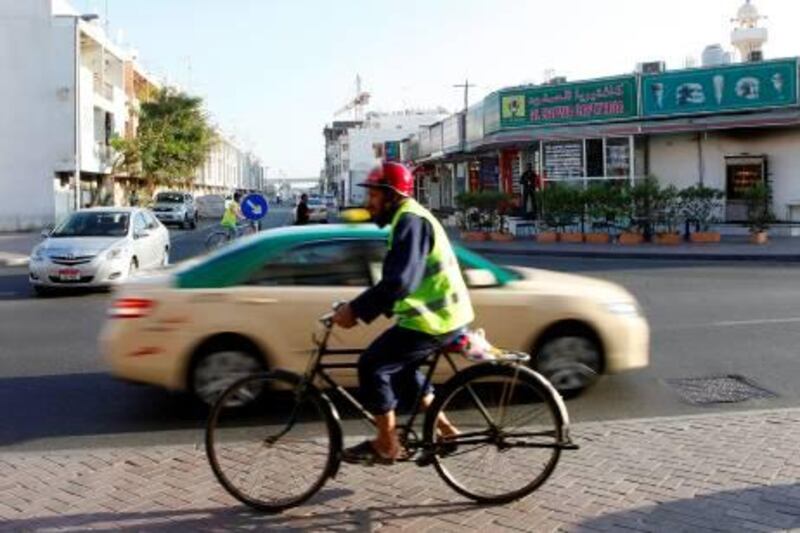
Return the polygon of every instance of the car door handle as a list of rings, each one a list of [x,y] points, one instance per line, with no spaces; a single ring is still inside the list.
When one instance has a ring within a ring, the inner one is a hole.
[[[278,299],[263,297],[240,297],[235,300],[239,303],[254,305],[262,305],[278,303]]]

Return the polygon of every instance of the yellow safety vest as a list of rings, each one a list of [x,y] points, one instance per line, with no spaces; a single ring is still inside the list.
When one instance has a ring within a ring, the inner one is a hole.
[[[395,304],[393,311],[400,327],[422,332],[432,335],[442,335],[466,326],[474,320],[474,314],[467,288],[462,276],[457,259],[444,229],[439,222],[432,214],[413,199],[406,199],[400,206],[393,218],[389,235],[389,248],[391,245],[396,225],[402,216],[409,213],[420,217],[428,221],[433,229],[433,247],[427,258],[425,275],[418,289],[408,296]]]

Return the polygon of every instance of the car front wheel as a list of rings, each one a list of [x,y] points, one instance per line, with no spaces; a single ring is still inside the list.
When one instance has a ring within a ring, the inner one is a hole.
[[[219,396],[232,384],[240,378],[263,371],[263,367],[258,358],[242,347],[234,347],[226,348],[218,347],[202,355],[193,366],[190,377],[192,394],[200,401],[208,405],[213,405]]]
[[[600,348],[595,340],[582,333],[572,334],[565,332],[551,337],[544,341],[538,349],[535,355],[535,369],[551,382],[556,389],[563,394],[573,396],[580,393],[595,383],[599,377],[602,365],[602,354]]]

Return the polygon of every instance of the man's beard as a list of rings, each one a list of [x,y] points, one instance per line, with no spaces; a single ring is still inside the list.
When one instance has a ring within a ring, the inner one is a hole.
[[[373,216],[373,222],[381,228],[382,228],[390,224],[392,220],[397,207],[397,204],[393,202],[387,202],[383,207],[380,212]]]

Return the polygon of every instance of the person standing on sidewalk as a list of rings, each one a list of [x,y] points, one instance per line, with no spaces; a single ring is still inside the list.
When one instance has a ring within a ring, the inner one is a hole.
[[[520,178],[522,193],[522,208],[523,214],[527,216],[533,211],[535,217],[536,208],[534,194],[535,186],[535,175],[533,171],[532,164],[528,163],[525,170]],[[529,203],[532,208],[533,209],[529,209]]]
[[[358,359],[359,386],[366,407],[376,418],[377,438],[344,450],[342,458],[347,463],[377,463],[390,464],[403,455],[396,433],[397,392],[419,391],[426,380],[418,368],[430,354],[453,341],[474,319],[470,296],[460,270],[458,261],[445,231],[434,215],[413,199],[413,175],[400,163],[388,162],[371,172],[363,186],[368,188],[368,209],[378,226],[390,226],[387,255],[384,260],[381,281],[338,309],[333,318],[335,324],[346,329],[356,326],[359,320],[369,324],[381,315],[394,316],[398,322],[376,339]],[[443,439],[458,432],[444,416],[437,420],[437,429]],[[423,408],[429,407],[434,399],[432,390],[424,390],[422,398]]]
[[[297,206],[296,210],[296,214],[295,221],[296,225],[306,225],[310,222],[310,217],[308,203],[308,194],[303,193]]]

